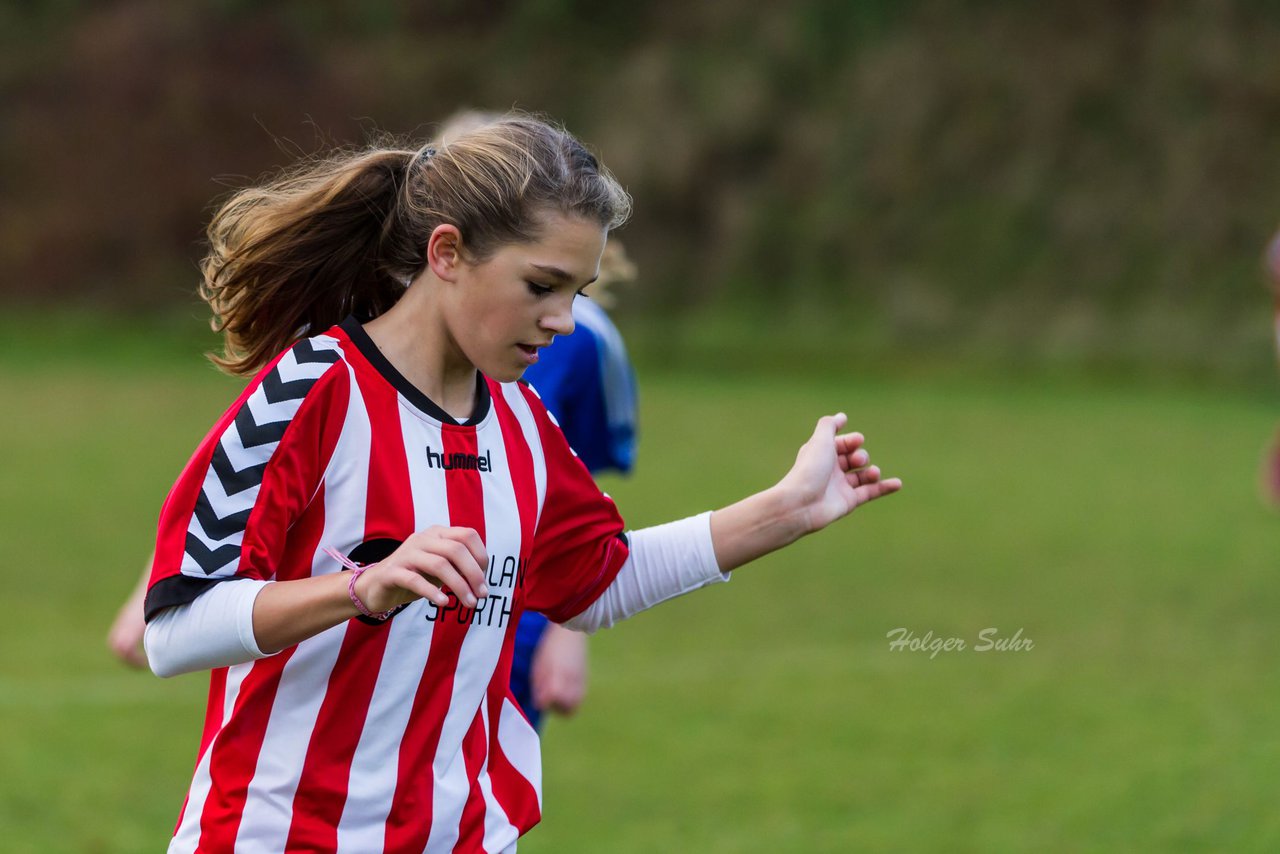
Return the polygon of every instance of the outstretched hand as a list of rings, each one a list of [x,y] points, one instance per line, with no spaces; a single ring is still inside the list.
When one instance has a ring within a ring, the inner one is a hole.
[[[881,479],[880,467],[870,464],[869,454],[863,446],[866,438],[860,433],[837,434],[848,423],[845,413],[820,418],[811,437],[799,450],[795,464],[779,485],[794,496],[802,513],[806,532],[817,531],[846,515],[860,505],[900,490],[902,484],[899,478]]]
[[[799,450],[793,468],[775,486],[714,512],[711,517],[711,533],[717,563],[722,572],[726,572],[782,547],[805,535],[822,529],[860,505],[898,490],[902,484],[898,478],[882,479],[879,467],[871,466],[861,433],[838,434],[848,418],[840,413],[820,418],[812,435]]]

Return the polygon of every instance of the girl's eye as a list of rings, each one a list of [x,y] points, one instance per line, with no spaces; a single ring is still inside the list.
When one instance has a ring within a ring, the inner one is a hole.
[[[531,281],[526,281],[526,284],[531,294],[540,297],[549,294],[553,291],[553,288],[537,284]]]
[[[580,289],[576,292],[576,296],[585,298],[590,299],[590,294],[586,293],[586,287]]]

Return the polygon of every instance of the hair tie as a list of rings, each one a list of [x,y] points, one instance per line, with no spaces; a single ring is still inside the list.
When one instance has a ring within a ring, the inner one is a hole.
[[[437,153],[435,148],[428,146],[421,150],[417,156],[416,161],[424,165]]]

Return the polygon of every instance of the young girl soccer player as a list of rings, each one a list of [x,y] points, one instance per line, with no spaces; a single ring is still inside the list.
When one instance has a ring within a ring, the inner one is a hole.
[[[533,119],[512,116],[433,149],[370,151],[310,164],[266,186],[240,192],[222,207],[210,227],[202,290],[226,339],[225,368],[257,375],[198,448],[163,505],[147,605],[147,656],[161,676],[212,667],[210,695],[196,769],[169,851],[508,851],[541,814],[538,737],[509,698],[508,673],[515,620],[528,608],[584,631],[605,627],[672,596],[724,579],[732,569],[821,528],[901,485],[869,465],[861,434],[839,434],[844,415],[821,417],[788,473],[774,486],[714,512],[627,534],[612,502],[600,493],[532,390],[516,381],[554,336],[571,333],[573,298],[595,278],[607,231],[624,221],[630,200],[605,169],[572,136]]]
[[[636,397],[634,375],[620,335],[605,311],[608,285],[633,280],[637,270],[616,238],[607,242],[589,300],[575,300],[572,309],[575,331],[554,341],[523,376],[534,387],[575,451],[593,475],[603,471],[630,472],[635,457]],[[511,665],[511,685],[514,698],[531,723],[538,728],[543,710],[572,715],[586,694],[586,635],[550,623],[542,614],[526,610],[518,622]],[[151,554],[134,589],[118,611],[107,635],[108,646],[121,661],[134,667],[148,666],[141,644],[145,628],[144,603],[155,553]],[[439,132],[444,142],[502,118],[501,114],[465,110],[447,119]]]

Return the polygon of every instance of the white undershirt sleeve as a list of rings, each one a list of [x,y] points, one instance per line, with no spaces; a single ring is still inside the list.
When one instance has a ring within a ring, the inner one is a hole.
[[[605,628],[664,601],[705,586],[730,580],[730,574],[721,572],[715,557],[710,527],[710,511],[678,521],[630,532],[630,553],[612,584],[585,610],[564,623],[565,627],[589,633]]]
[[[268,656],[258,646],[253,629],[253,607],[258,594],[269,582],[246,579],[237,579],[218,583],[191,602],[164,610],[148,623],[144,636],[144,645],[150,666],[155,674],[162,677],[243,663]]]
[[[710,534],[710,511],[691,518],[630,532],[630,553],[612,584],[594,603],[564,625],[588,633],[610,626],[659,603],[707,585],[727,581],[730,574],[719,571]],[[269,582],[241,579],[219,583],[191,602],[165,610],[148,624],[143,641],[152,671],[162,677],[243,663],[267,656],[258,646],[253,630],[253,606],[259,592]]]

